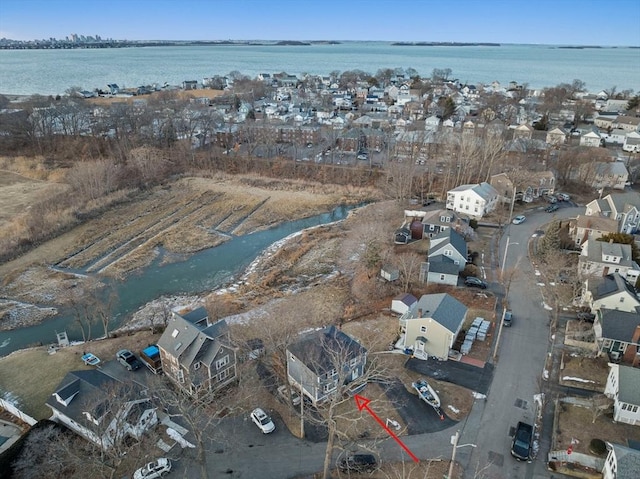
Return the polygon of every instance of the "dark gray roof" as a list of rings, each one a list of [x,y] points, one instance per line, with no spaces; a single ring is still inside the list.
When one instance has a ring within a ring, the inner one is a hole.
[[[609,194],[605,198],[615,209],[617,213],[627,212],[631,207],[635,207],[640,210],[640,194],[636,192],[623,192],[625,193]]]
[[[90,410],[90,404],[96,401],[105,394],[105,391],[114,387],[120,382],[99,370],[81,370],[79,371],[72,371],[68,373],[59,384],[54,393],[50,395],[46,402],[47,406],[62,412],[67,416],[81,424],[86,424],[87,422],[82,413]],[[64,400],[68,400],[72,395],[77,394],[66,407],[56,399],[56,394]]]
[[[636,266],[632,258],[632,252],[631,245],[629,244],[612,243],[600,241],[590,238],[587,244],[587,256],[581,255],[580,258],[581,263],[585,258],[590,262],[610,264],[618,264],[627,267],[634,267]],[[621,258],[619,263],[614,263],[612,259],[608,261],[603,260],[605,256]]]
[[[416,304],[411,307],[412,318],[431,318],[440,324],[448,330],[455,334],[459,332],[464,321],[467,311],[467,307],[462,303],[453,297],[446,293],[423,295]]]
[[[640,324],[640,315],[636,313],[632,313],[623,311],[601,308],[601,317],[600,321],[602,326],[602,338],[630,342],[636,329]]]
[[[640,451],[616,444],[610,444],[613,448],[616,459],[616,479],[637,479],[640,468]]]
[[[428,271],[434,273],[453,275],[457,276],[459,272],[459,268],[449,257],[442,255],[437,255],[429,258],[428,267]]]
[[[409,306],[417,302],[417,298],[411,294],[409,293],[402,293],[393,298],[393,299],[397,301],[400,301],[406,305]]]
[[[308,333],[302,338],[288,347],[289,352],[297,358],[318,376],[325,374],[333,369],[338,369],[334,363],[334,359],[338,359],[347,361],[366,354],[367,350],[355,340],[334,326],[331,326],[326,328]]]
[[[618,395],[618,400],[629,404],[640,405],[640,369],[622,365],[619,365],[619,375],[618,382],[619,386]]]
[[[463,236],[461,235],[452,228],[448,228],[445,230],[440,232],[431,239],[429,254],[435,253],[441,250],[444,246],[449,244],[457,251],[466,258],[467,252],[467,244]]]
[[[595,301],[617,293],[626,292],[635,299],[638,300],[637,294],[635,288],[632,286],[618,274],[612,274],[594,279],[589,282],[589,288]]]
[[[157,344],[169,354],[177,358],[182,365],[189,367],[196,359],[206,364],[211,364],[223,343],[218,339],[228,334],[228,325],[224,319],[220,320],[213,324],[208,326],[203,321],[202,316],[204,308],[200,308],[183,316],[176,313],[171,315],[166,328]],[[190,315],[196,322],[189,321],[186,317]]]
[[[194,324],[200,323],[207,320],[208,314],[204,307],[199,307],[182,316],[184,319]]]

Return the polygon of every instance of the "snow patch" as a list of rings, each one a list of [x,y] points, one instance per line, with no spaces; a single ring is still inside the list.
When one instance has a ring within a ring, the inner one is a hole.
[[[472,394],[475,400],[476,399],[486,399],[486,395],[481,393],[475,392],[475,390]]]
[[[457,415],[460,411],[458,409],[451,405],[446,406]]]
[[[592,380],[588,380],[580,378],[574,377],[564,376],[562,379],[566,381],[570,381],[586,383],[594,383],[596,382]]]
[[[543,372],[543,378],[544,380],[548,380],[549,378],[549,374],[548,370],[545,369]]]
[[[534,271],[535,276],[541,276],[541,274],[539,270],[535,270],[535,273]]]
[[[553,310],[553,308],[544,302],[543,301],[543,305],[544,309],[549,311]]]

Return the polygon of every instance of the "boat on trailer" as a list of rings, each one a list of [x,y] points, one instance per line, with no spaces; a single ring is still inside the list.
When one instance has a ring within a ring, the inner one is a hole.
[[[445,417],[440,405],[440,399],[434,389],[430,386],[426,380],[421,379],[412,383],[412,387],[418,392],[418,396],[435,410],[442,421]]]
[[[440,400],[437,394],[434,389],[430,386],[426,380],[421,379],[411,384],[418,393],[419,397],[433,407],[440,407]]]

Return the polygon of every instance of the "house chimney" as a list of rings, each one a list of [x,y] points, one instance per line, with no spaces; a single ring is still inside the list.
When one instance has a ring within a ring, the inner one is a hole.
[[[423,312],[421,308],[419,308],[418,311],[418,316],[416,317],[421,318],[422,318],[422,312]]]
[[[613,244],[614,241],[613,238],[610,238],[609,240],[609,244]]]

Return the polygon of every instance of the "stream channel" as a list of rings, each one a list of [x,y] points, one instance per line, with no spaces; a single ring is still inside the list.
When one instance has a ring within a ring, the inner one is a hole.
[[[161,260],[157,259],[150,265],[114,284],[118,300],[114,308],[110,330],[118,328],[136,311],[147,303],[164,295],[196,294],[217,289],[231,283],[241,275],[253,260],[272,244],[292,234],[310,227],[326,224],[344,219],[354,207],[350,206],[339,206],[331,212],[280,224],[272,228],[241,236],[235,236],[219,246],[205,250],[190,256],[183,261],[161,265]],[[58,314],[36,325],[9,331],[0,331],[0,356],[40,343],[49,344],[56,342],[56,333],[66,331],[70,340],[82,340],[81,330],[74,322],[73,316],[69,310],[60,309]],[[92,336],[99,336],[102,328],[99,324],[94,324]]]

